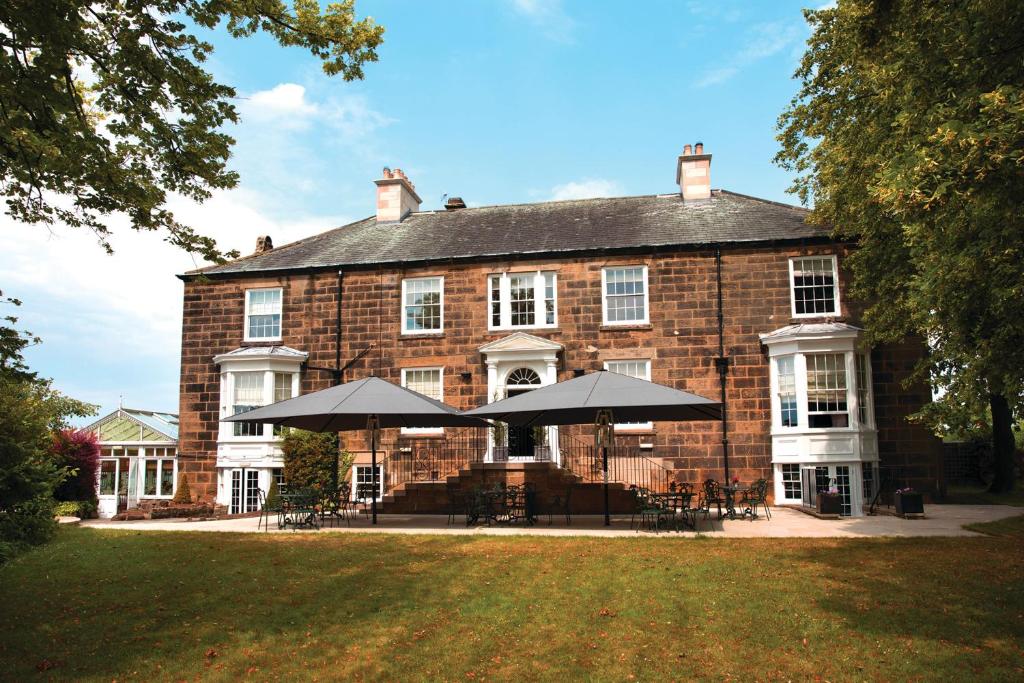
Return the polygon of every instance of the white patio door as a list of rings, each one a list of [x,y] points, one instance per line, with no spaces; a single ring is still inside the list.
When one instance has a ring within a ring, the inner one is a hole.
[[[131,509],[138,507],[139,494],[138,487],[138,475],[139,457],[130,457],[128,460],[129,466],[128,470],[127,493],[127,508]],[[124,476],[123,469],[120,474]]]
[[[845,516],[851,516],[853,508],[853,488],[851,484],[851,467],[847,465],[814,465],[803,469],[809,471],[809,476],[804,477],[804,490],[803,495],[805,505],[810,505],[812,498],[810,487],[816,492],[828,490],[832,487],[837,487],[841,500],[841,514]]]
[[[246,468],[236,468],[230,470],[230,478],[229,482],[230,488],[229,514],[241,514],[259,511],[259,470]]]

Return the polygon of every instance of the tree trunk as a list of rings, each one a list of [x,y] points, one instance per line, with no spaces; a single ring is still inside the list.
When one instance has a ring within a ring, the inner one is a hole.
[[[990,403],[992,418],[993,448],[993,479],[988,491],[995,493],[1011,492],[1014,486],[1015,445],[1012,430],[1012,416],[1008,401],[1002,394],[990,394]]]

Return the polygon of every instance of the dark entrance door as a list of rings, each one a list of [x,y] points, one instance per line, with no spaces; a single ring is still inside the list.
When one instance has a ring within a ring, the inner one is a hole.
[[[533,427],[519,427],[510,425],[508,434],[509,454],[509,458],[520,459],[532,459],[534,456],[534,449],[535,443]]]
[[[521,427],[510,425],[508,427],[508,455],[509,459],[526,459],[533,460],[535,453],[534,449],[535,445],[534,429],[531,427]],[[507,396],[512,396],[530,391],[529,389],[508,387],[507,392]]]

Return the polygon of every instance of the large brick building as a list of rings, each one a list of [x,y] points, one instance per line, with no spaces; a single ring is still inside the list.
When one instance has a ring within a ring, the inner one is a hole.
[[[463,408],[602,368],[630,374],[725,402],[728,422],[619,425],[616,439],[636,457],[664,467],[680,482],[720,476],[726,452],[733,472],[742,479],[770,478],[776,504],[806,502],[808,489],[828,484],[840,487],[847,514],[860,515],[878,479],[878,464],[898,466],[919,489],[933,493],[941,484],[939,443],[905,418],[930,398],[927,386],[903,386],[923,348],[915,345],[865,349],[857,323],[857,306],[848,299],[842,264],[852,245],[835,241],[827,230],[805,223],[805,210],[710,187],[710,156],[699,146],[686,148],[676,163],[677,192],[658,195],[469,208],[455,198],[440,210],[422,210],[413,184],[397,169],[377,181],[377,215],[276,249],[262,238],[254,255],[185,275],[181,376],[179,468],[190,477],[192,490],[242,513],[256,503],[255,487],[266,488],[283,465],[272,426],[220,423],[222,416],[331,385],[332,374],[321,370],[347,364],[344,381],[375,374]],[[557,470],[572,447],[589,439],[587,427],[537,430],[500,429],[482,440],[462,441],[462,463],[441,459],[456,469],[472,461],[519,470],[535,460]],[[426,444],[443,445],[456,437],[439,430],[408,430],[388,436],[395,459]],[[439,481],[454,473],[434,464],[419,478]],[[353,476],[365,480],[369,468],[360,463]],[[399,482],[384,475],[386,494]],[[348,447],[360,451],[358,436],[350,436]]]

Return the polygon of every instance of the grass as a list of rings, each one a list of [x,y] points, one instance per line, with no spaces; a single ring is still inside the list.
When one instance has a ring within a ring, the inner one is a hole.
[[[947,495],[941,502],[948,504],[975,504],[990,505],[999,504],[1020,507],[1024,507],[1024,487],[1019,482],[1014,491],[1007,493],[989,493],[984,485],[978,484],[965,484],[949,485]]]
[[[0,568],[3,617],[0,621],[0,678],[11,680],[222,680],[255,679],[428,681],[537,680],[944,680],[1020,680],[1024,674],[1024,524],[988,531],[1014,535],[949,539],[616,539],[309,534],[271,535],[62,529],[56,540]]]

